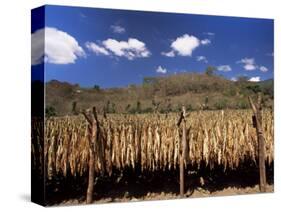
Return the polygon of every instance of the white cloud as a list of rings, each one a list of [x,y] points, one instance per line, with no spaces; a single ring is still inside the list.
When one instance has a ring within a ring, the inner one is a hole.
[[[58,64],[64,64],[75,63],[76,58],[85,56],[85,53],[82,47],[78,43],[74,37],[65,32],[59,30],[55,28],[47,27],[46,28],[37,30],[33,33],[31,37],[32,43],[32,65],[40,64],[44,61],[49,63]]]
[[[264,66],[261,66],[257,65],[254,58],[244,58],[236,62],[239,63],[243,64],[243,68],[248,71],[250,71],[258,69],[262,72],[267,72],[268,70],[268,68]]]
[[[201,44],[204,45],[208,45],[212,42],[208,39],[203,39],[202,41],[201,39]]]
[[[252,77],[247,81],[255,82],[259,82],[261,80],[259,76],[255,76],[257,77]]]
[[[204,34],[211,36],[214,36],[216,34],[212,32],[205,32]]]
[[[264,66],[261,66],[259,67],[260,71],[265,72],[269,71],[268,70],[268,68]]]
[[[218,71],[228,72],[232,70],[231,66],[227,65],[221,65],[217,67]]]
[[[172,42],[171,46],[173,50],[177,52],[179,55],[184,56],[191,56],[194,49],[195,50],[200,44],[199,39],[194,36],[186,34],[182,36],[177,38],[174,42]]]
[[[102,43],[105,48],[110,51],[115,55],[121,57],[125,57],[130,60],[137,58],[149,57],[151,54],[147,48],[146,47],[145,43],[134,38],[129,38],[128,41],[118,41],[114,39],[109,38],[109,39],[103,41]]]
[[[253,58],[244,58],[239,61],[236,62],[239,63],[243,64],[243,68],[248,71],[256,70],[258,68],[255,62],[255,59]]]
[[[193,51],[201,45],[207,45],[211,43],[212,42],[208,39],[200,40],[196,37],[192,35],[186,34],[183,35],[177,38],[170,44],[171,50],[167,52],[161,52],[162,55],[169,57],[173,57],[177,55],[184,56],[192,56]]]
[[[44,29],[40,29],[33,33],[32,32],[31,39],[31,63],[32,65],[36,65],[42,63],[44,60],[44,31],[45,33]]]
[[[231,80],[232,81],[236,82],[237,81],[237,77],[232,77]]]
[[[88,49],[93,52],[97,54],[98,55],[108,55],[110,54],[109,51],[104,48],[105,47],[100,46],[93,42],[86,42],[86,44],[85,44]]]
[[[87,18],[87,16],[83,13],[81,11],[80,16],[80,17],[85,18]]]
[[[145,43],[134,38],[129,38],[128,41],[118,41],[114,39],[110,38],[109,39],[102,41],[100,45],[97,44],[93,42],[86,42],[86,47],[91,51],[98,55],[112,55],[120,57],[125,57],[130,60],[132,60],[136,58],[140,58],[149,57],[151,54],[149,50],[146,47]]]
[[[244,67],[245,70],[249,70],[249,71],[257,69],[256,68],[256,66],[252,64],[245,64]]]
[[[156,70],[157,74],[158,73],[166,74],[167,73],[167,69],[166,68],[162,68],[162,66],[158,66]]]
[[[169,54],[171,55],[176,53],[181,56],[192,56],[192,52],[200,45],[200,40],[196,37],[191,35],[185,34],[183,36],[179,37],[174,41],[172,42],[171,46],[172,50]]]
[[[201,61],[205,63],[208,63],[208,61],[206,57],[204,56],[197,56],[196,60],[199,61]]]
[[[161,52],[162,55],[169,57],[175,57],[175,55],[174,51],[169,51],[171,52]]]
[[[111,25],[110,27],[113,32],[116,33],[121,34],[126,32],[126,29],[123,27],[119,25]]]

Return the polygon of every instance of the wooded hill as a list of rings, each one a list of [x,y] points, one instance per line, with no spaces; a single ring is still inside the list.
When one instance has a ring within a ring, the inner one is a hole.
[[[268,107],[272,107],[273,103],[273,80],[269,80],[258,82],[250,82],[244,77],[239,78],[236,82],[228,80],[220,76],[204,73],[200,74],[196,73],[183,73],[161,77],[145,77],[141,85],[129,85],[128,87],[103,89],[96,85],[91,88],[83,88],[76,84],[72,84],[55,80],[50,81],[46,83],[46,110],[47,116],[58,115],[65,115],[73,113],[73,106],[80,108],[89,108],[95,105],[100,112],[104,111],[108,113],[145,113],[157,111],[162,113],[179,111],[184,104],[188,110],[196,110],[200,109],[209,110],[229,108],[244,109],[249,107],[247,97],[261,91],[263,95],[264,106]]]

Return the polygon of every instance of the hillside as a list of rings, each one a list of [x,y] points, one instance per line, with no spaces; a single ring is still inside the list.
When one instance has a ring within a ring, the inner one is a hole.
[[[54,80],[46,83],[46,108],[51,110],[54,115],[62,115],[71,114],[74,102],[77,102],[77,108],[88,108],[94,106],[100,111],[105,111],[108,113],[139,113],[152,112],[156,110],[163,113],[174,111],[178,111],[183,104],[190,110],[203,109],[241,108],[243,109],[248,108],[248,104],[247,97],[261,91],[264,95],[264,100],[265,106],[271,106],[273,102],[273,80],[269,80],[257,83],[255,82],[241,81],[233,82],[217,75],[210,76],[205,74],[189,73],[180,74],[163,77],[148,77],[143,79],[142,85],[132,85],[122,88],[115,88],[101,89],[97,84],[90,88],[83,88],[76,84],[72,84],[65,82],[61,82]]]

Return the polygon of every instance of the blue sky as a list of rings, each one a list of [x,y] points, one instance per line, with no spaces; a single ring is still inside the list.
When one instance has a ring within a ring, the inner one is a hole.
[[[32,67],[33,73],[44,65],[46,69],[45,78],[46,82],[54,79],[74,83],[78,83],[84,87],[90,87],[97,84],[104,88],[126,86],[130,84],[141,84],[144,76],[162,76],[184,72],[203,72],[209,64],[218,68],[217,73],[233,80],[238,76],[244,75],[253,81],[263,80],[273,78],[273,33],[274,27],[273,20],[195,15],[181,14],[99,9],[75,7],[47,6],[45,12],[45,28],[40,24],[33,24],[32,31]],[[45,33],[45,53],[38,51],[38,41]]]

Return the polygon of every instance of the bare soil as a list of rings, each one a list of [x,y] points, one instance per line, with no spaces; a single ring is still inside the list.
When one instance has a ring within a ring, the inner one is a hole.
[[[177,199],[181,198],[179,194],[179,170],[177,168],[172,170],[149,172],[145,172],[129,169],[122,172],[116,171],[110,176],[97,177],[95,182],[94,193],[94,203],[129,202],[152,200],[156,200]],[[211,170],[207,167],[199,170],[194,169],[192,172],[192,167],[187,168],[191,171],[185,172],[185,198],[235,195],[260,193],[259,188],[259,177],[258,168],[254,165],[241,166],[236,170],[224,170],[221,166]],[[87,176],[72,178],[57,178],[47,183],[47,195],[48,205],[66,205],[85,204],[87,183]],[[274,192],[273,169],[273,163],[267,167],[267,192]]]

